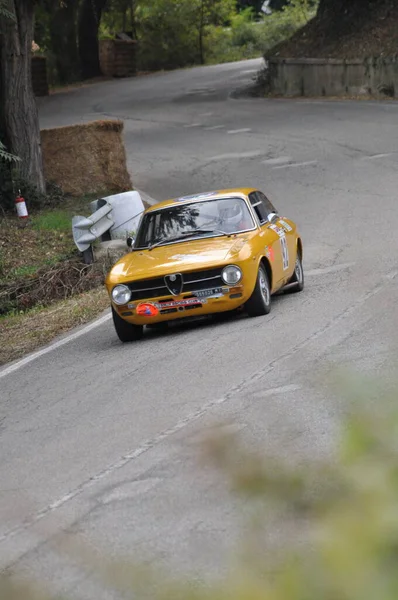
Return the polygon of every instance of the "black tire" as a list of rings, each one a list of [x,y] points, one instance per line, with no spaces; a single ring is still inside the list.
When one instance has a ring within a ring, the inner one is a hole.
[[[167,321],[163,321],[165,322],[161,322],[152,324],[145,325],[148,329],[152,329],[160,332],[164,332],[168,331],[169,326],[169,322]]]
[[[295,293],[303,291],[304,287],[304,274],[301,257],[299,253],[297,253],[294,273],[289,283],[288,282],[288,287],[286,291],[290,293]]]
[[[112,315],[115,329],[120,341],[125,342],[130,342],[140,340],[143,336],[143,326],[140,326],[129,323],[120,317],[112,306]]]
[[[256,284],[252,295],[245,305],[246,313],[251,317],[263,316],[269,313],[271,309],[271,293],[268,276],[263,265],[260,265],[258,272]]]

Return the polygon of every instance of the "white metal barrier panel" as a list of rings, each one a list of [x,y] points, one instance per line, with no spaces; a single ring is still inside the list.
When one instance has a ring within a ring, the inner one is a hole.
[[[93,258],[92,245],[96,240],[102,238],[102,241],[109,240],[127,240],[127,237],[135,234],[141,216],[145,209],[140,194],[136,191],[130,191],[113,195],[98,199],[90,203],[90,207],[94,212],[90,217],[76,216],[72,218],[72,231],[75,244],[80,252],[84,255],[86,262],[92,262]]]
[[[72,226],[73,238],[76,245],[80,252],[85,252],[95,240],[100,237],[114,225],[114,222],[110,213],[112,212],[112,208],[110,204],[107,203],[95,212],[89,217],[76,216],[72,218]]]

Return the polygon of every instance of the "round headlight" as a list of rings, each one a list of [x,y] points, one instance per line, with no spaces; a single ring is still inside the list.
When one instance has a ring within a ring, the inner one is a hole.
[[[112,299],[115,303],[119,305],[123,305],[130,301],[131,296],[131,292],[129,288],[127,286],[123,285],[116,285],[113,289],[111,295],[112,295]]]
[[[234,265],[230,265],[226,267],[225,267],[222,272],[222,278],[224,282],[228,285],[235,285],[241,281],[242,277],[242,272],[240,268]]]

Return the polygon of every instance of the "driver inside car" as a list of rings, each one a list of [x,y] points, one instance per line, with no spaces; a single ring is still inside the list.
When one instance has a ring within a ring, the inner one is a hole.
[[[220,218],[221,222],[220,229],[228,233],[244,231],[254,226],[247,211],[245,206],[241,200],[227,200],[222,203],[222,209],[220,209]]]

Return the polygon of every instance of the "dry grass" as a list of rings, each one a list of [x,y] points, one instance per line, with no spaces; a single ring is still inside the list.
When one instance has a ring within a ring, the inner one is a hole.
[[[356,58],[378,56],[396,56],[398,45],[398,5],[395,0],[384,0],[375,5],[371,11],[364,8],[357,19],[351,19],[351,24],[338,22],[333,25],[328,19],[324,20],[316,17],[289,39],[272,48],[267,56],[318,58]]]
[[[38,307],[22,314],[0,318],[0,365],[22,357],[28,353],[50,342],[58,335],[64,333],[77,326],[87,323],[98,315],[109,306],[109,299],[105,289],[101,288],[89,291],[64,301],[58,302],[46,308]]]
[[[105,120],[78,125],[42,130],[41,135],[45,175],[47,180],[56,183],[67,194],[74,196],[80,196],[88,194],[101,194],[106,190],[117,193],[129,190],[133,187],[126,166],[126,155],[122,137],[123,131],[123,122],[119,120]]]
[[[88,206],[87,201],[78,200],[69,204],[65,202],[62,209],[48,209],[32,215],[25,227],[21,227],[16,217],[8,216],[0,220],[0,315],[32,308],[37,305],[47,306],[58,300],[99,287],[102,283],[108,264],[84,265],[79,257],[73,242],[71,227],[71,216],[81,209],[86,213]]]

